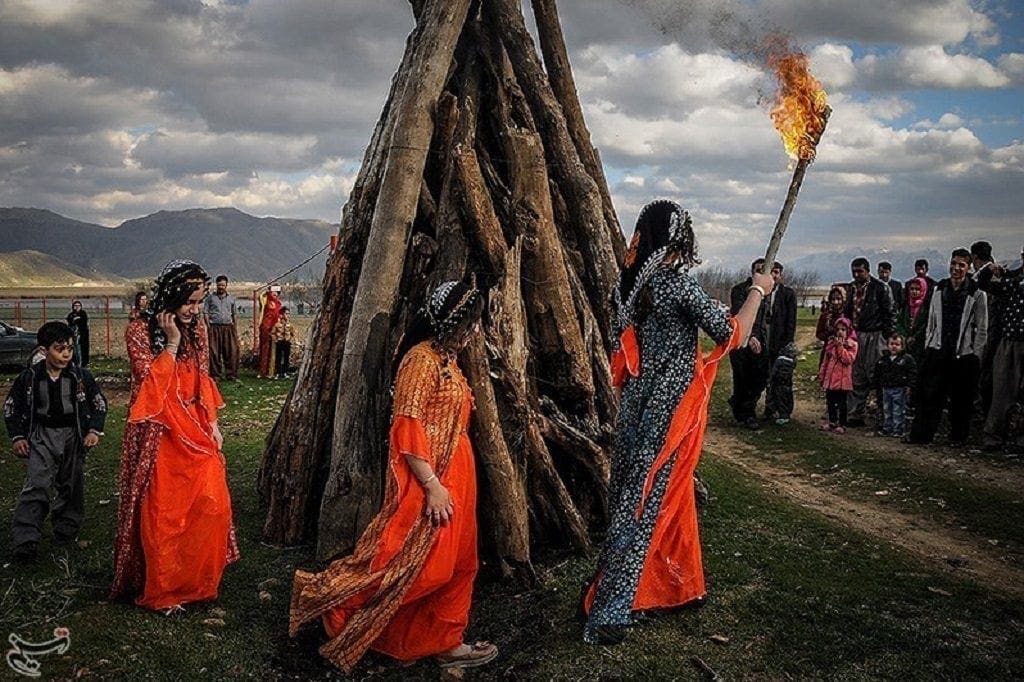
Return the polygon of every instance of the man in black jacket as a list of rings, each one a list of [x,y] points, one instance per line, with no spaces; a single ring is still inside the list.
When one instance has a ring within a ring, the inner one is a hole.
[[[729,401],[735,420],[752,428],[757,428],[756,405],[766,386],[769,368],[764,317],[766,308],[763,301],[746,345],[730,352],[730,362],[732,369],[733,391]],[[745,281],[739,283],[730,290],[730,313],[736,315],[746,299],[753,280],[749,276]],[[751,273],[759,271],[764,261],[763,257],[751,263]]]
[[[763,305],[764,315],[765,338],[768,355],[766,369],[771,375],[771,369],[785,348],[795,340],[797,309],[796,291],[782,283],[784,267],[781,263],[775,261],[771,273],[776,284],[772,292],[765,300]],[[766,400],[765,411],[765,419],[774,420],[783,415],[773,414]]]
[[[46,356],[18,376],[4,404],[4,420],[15,456],[27,459],[27,477],[15,507],[12,531],[13,554],[17,559],[30,560],[35,558],[43,521],[50,510],[53,525],[55,546],[67,545],[76,538],[84,517],[84,459],[86,450],[96,445],[102,435],[107,409],[106,401],[89,371],[72,363],[75,342],[73,329],[63,322],[52,321],[41,326],[37,333],[37,340]],[[51,488],[55,491],[51,506]]]
[[[878,262],[877,269],[877,273],[878,279],[890,287],[893,299],[893,310],[895,315],[898,315],[904,304],[904,288],[902,283],[892,278],[892,264],[886,261]]]
[[[866,404],[873,382],[872,378],[874,367],[886,345],[888,337],[895,331],[895,316],[893,311],[891,291],[886,284],[871,276],[869,262],[864,258],[856,258],[851,263],[852,282],[847,287],[847,297],[845,315],[852,323],[857,334],[858,351],[853,367],[853,389],[848,398],[849,426],[864,426]]]

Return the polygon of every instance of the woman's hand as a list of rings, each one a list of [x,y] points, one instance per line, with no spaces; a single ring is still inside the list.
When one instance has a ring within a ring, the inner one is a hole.
[[[218,450],[222,450],[224,438],[219,428],[219,424],[216,421],[211,424],[212,430],[211,434],[215,441],[217,446]]]
[[[157,315],[157,321],[161,328],[167,336],[167,341],[169,345],[179,345],[181,338],[181,334],[175,320],[175,314],[168,312],[162,312]]]
[[[770,295],[775,286],[775,279],[769,274],[756,272],[752,274],[752,286],[757,286],[763,289],[766,297]]]
[[[447,489],[435,478],[425,486],[426,501],[424,513],[434,526],[446,526],[452,518],[454,511],[454,503]]]

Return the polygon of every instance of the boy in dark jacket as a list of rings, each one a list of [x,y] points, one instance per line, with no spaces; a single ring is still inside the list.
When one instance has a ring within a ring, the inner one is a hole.
[[[27,459],[27,476],[14,512],[12,542],[14,557],[24,560],[34,560],[46,513],[51,512],[55,546],[67,545],[76,539],[84,517],[83,465],[86,450],[97,445],[102,434],[108,405],[89,370],[73,366],[74,332],[65,322],[46,322],[37,332],[38,343],[45,351],[45,358],[25,370],[18,376],[4,404],[4,418],[15,456]],[[50,488],[55,492],[51,505]]]
[[[894,333],[888,340],[888,348],[877,361],[874,368],[875,386],[881,389],[884,420],[880,435],[902,437],[905,432],[908,395],[916,380],[917,369],[916,362],[913,356],[905,352],[903,336]]]

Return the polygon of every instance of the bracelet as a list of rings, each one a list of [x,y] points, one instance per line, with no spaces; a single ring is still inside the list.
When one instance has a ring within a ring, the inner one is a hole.
[[[430,482],[438,478],[436,474],[436,472],[426,479],[420,482],[421,486],[425,488]]]
[[[177,353],[179,347],[178,344],[170,344],[170,343],[165,346],[165,350],[170,351],[172,355]]]
[[[767,292],[759,285],[755,284],[749,287],[747,291],[756,291],[760,294],[762,298],[767,298]]]

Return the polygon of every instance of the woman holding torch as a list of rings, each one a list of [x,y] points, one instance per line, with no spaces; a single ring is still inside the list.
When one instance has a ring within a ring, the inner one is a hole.
[[[692,479],[701,451],[711,389],[721,358],[746,341],[762,299],[771,292],[775,282],[769,274],[755,273],[746,301],[732,319],[687,272],[698,261],[691,217],[674,202],[660,199],[643,207],[614,294],[620,341],[612,359],[613,381],[622,393],[609,494],[611,521],[595,575],[585,595],[583,606],[587,616],[583,639],[587,642],[609,644],[621,642],[637,611],[678,606],[703,598],[705,592]],[[708,334],[717,346],[705,357],[699,349],[698,329]]]

